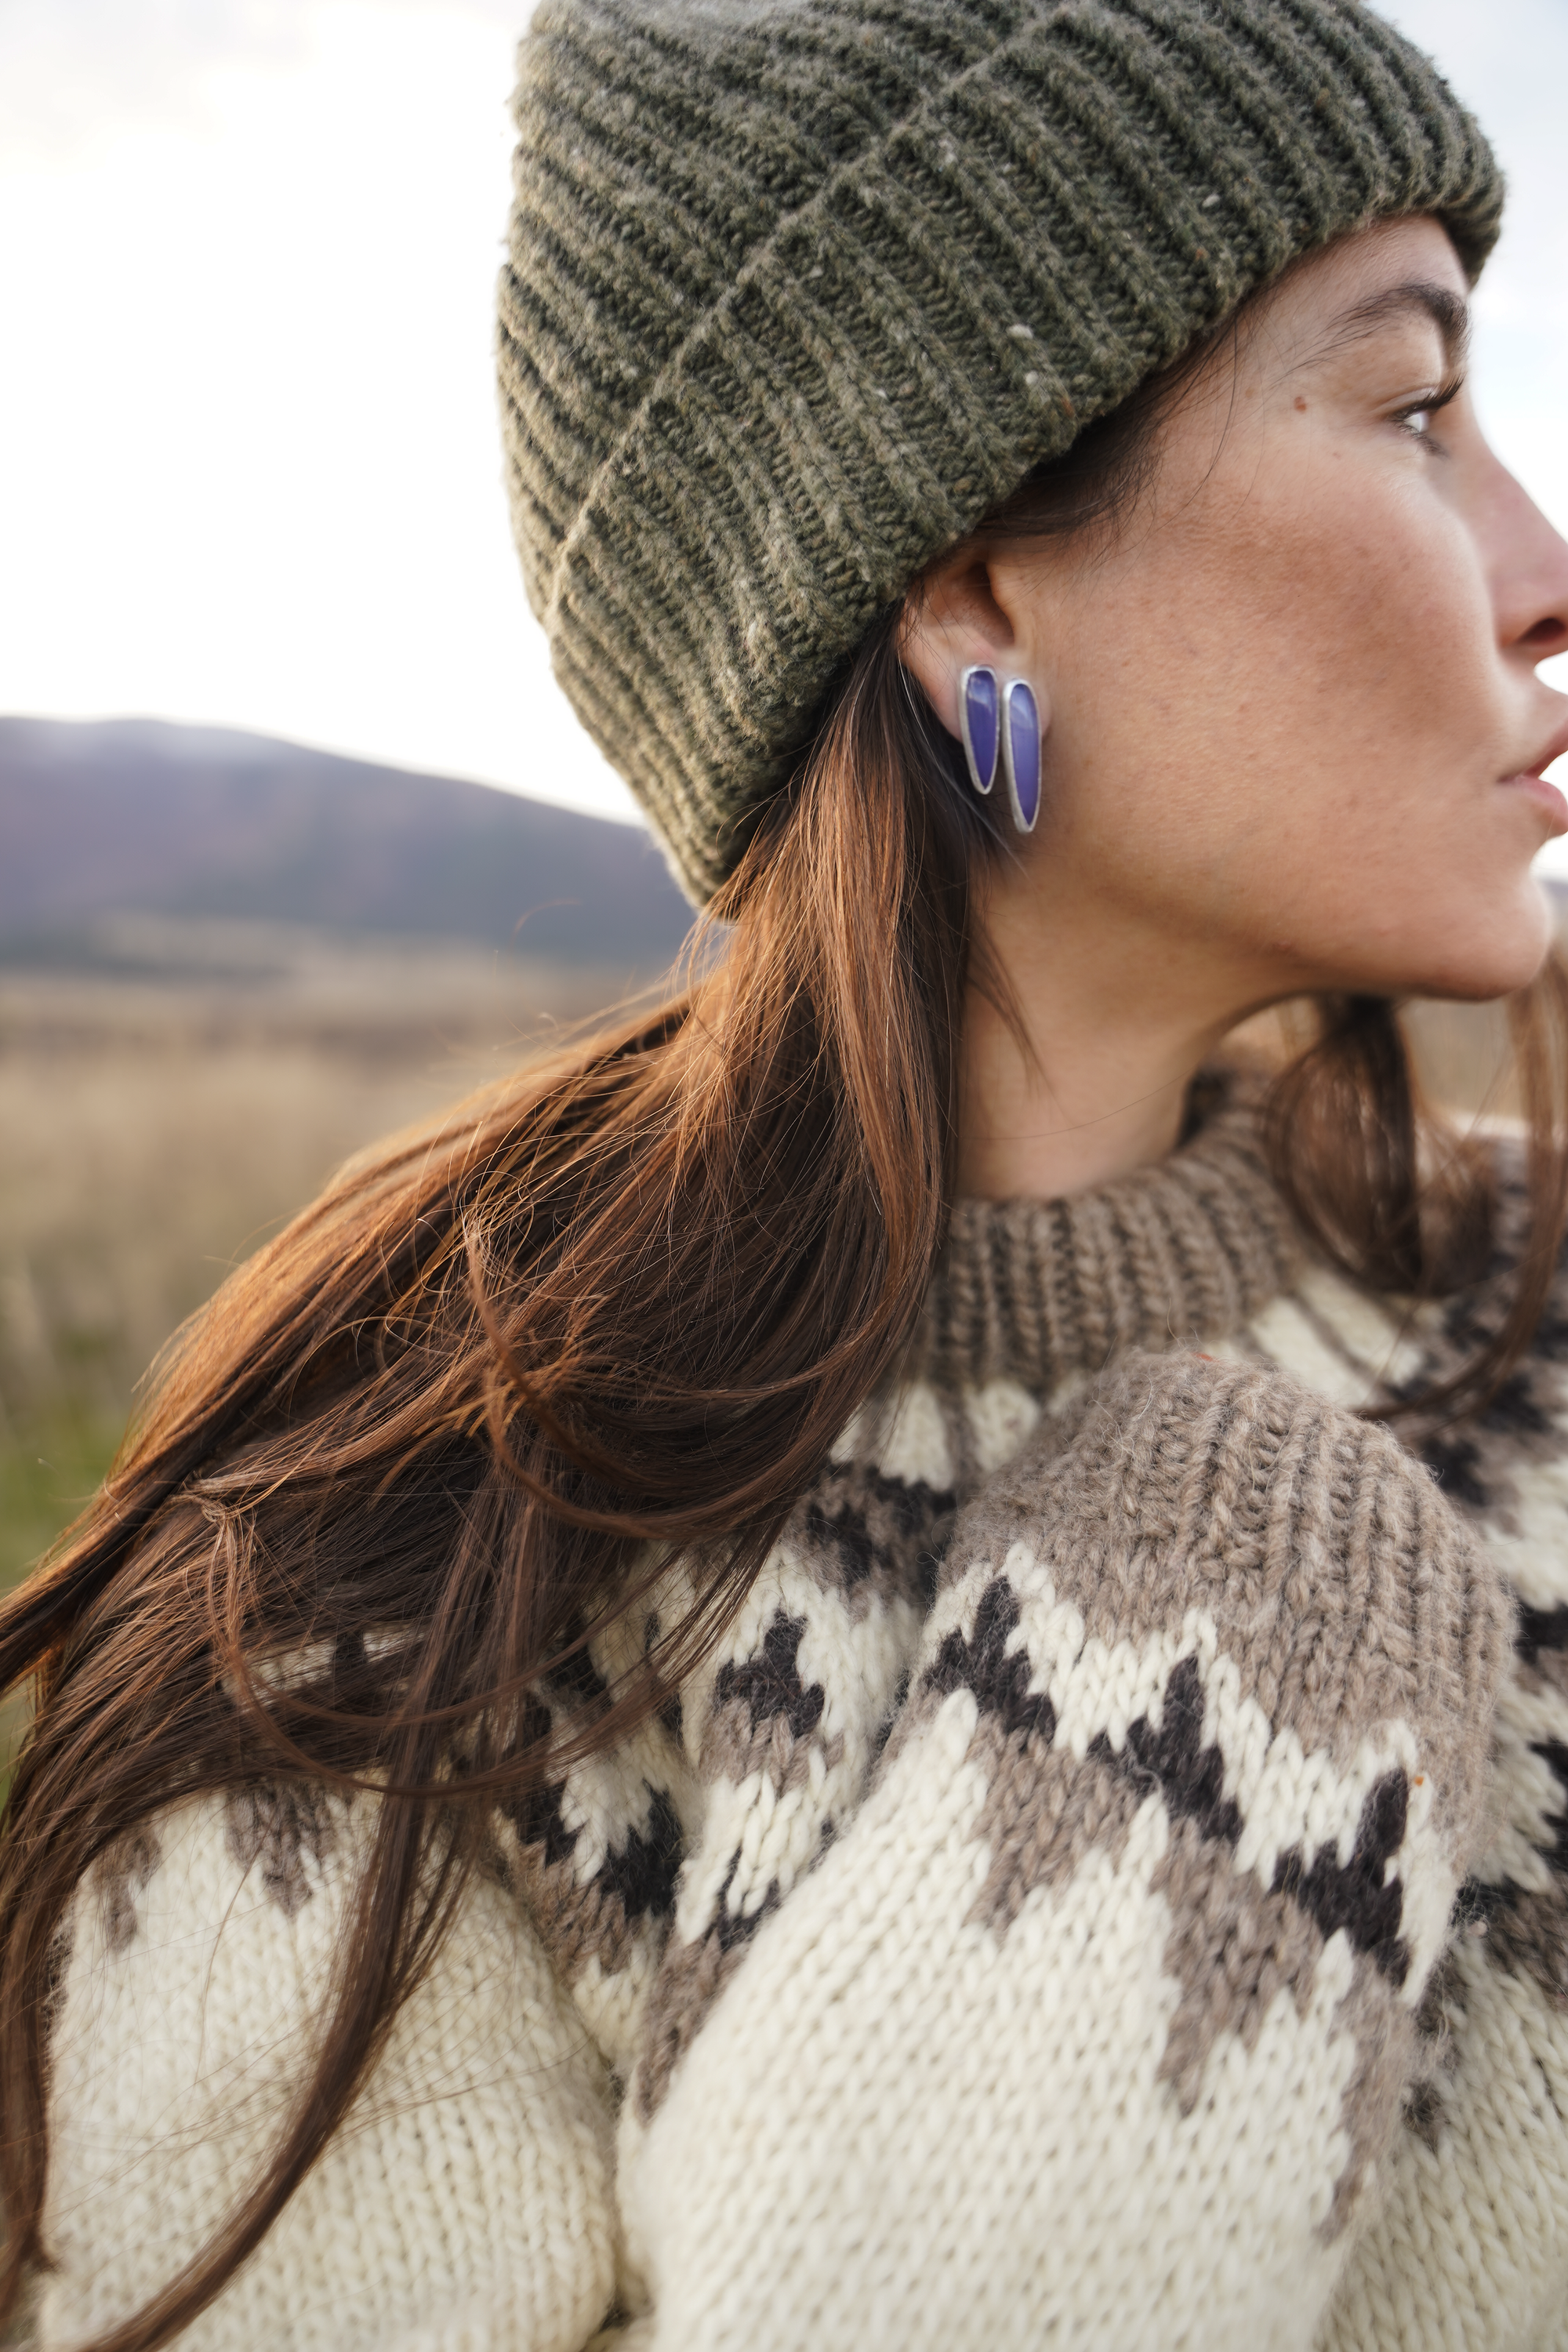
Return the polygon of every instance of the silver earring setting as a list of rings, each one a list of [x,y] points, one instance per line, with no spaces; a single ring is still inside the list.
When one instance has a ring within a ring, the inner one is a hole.
[[[1012,678],[999,686],[995,671],[981,664],[966,668],[961,676],[959,698],[962,739],[971,782],[976,793],[984,796],[992,792],[999,764],[1005,777],[1014,827],[1024,835],[1033,832],[1038,816],[1041,793],[1041,733],[1037,699],[1026,680]]]

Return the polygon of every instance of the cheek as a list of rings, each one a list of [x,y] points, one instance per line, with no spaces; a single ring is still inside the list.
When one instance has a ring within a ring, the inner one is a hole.
[[[1434,499],[1412,515],[1409,501],[1384,497],[1323,500],[1307,527],[1245,548],[1233,582],[1236,621],[1235,709],[1251,713],[1263,738],[1295,759],[1301,785],[1336,798],[1375,774],[1382,786],[1418,789],[1439,772],[1458,774],[1481,755],[1496,733],[1495,659],[1489,599],[1468,536]]]
[[[1152,532],[1121,578],[1095,595],[1101,648],[1071,766],[1087,786],[1074,820],[1107,852],[1112,835],[1136,836],[1131,866],[1165,887],[1182,878],[1213,908],[1238,895],[1258,914],[1262,898],[1320,889],[1332,863],[1340,887],[1387,895],[1394,869],[1407,872],[1422,825],[1449,832],[1474,813],[1498,724],[1489,606],[1468,537],[1422,483],[1385,482],[1329,457],[1279,493],[1216,499],[1184,529]]]

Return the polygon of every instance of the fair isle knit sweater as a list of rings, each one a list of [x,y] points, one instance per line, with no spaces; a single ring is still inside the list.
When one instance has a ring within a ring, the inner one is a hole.
[[[1304,1252],[1265,1172],[1247,1097],[1236,1090],[1176,1155],[1098,1192],[1052,1203],[961,1204],[905,1379],[857,1416],[710,1662],[659,1722],[506,1817],[434,1970],[405,2008],[356,2110],[250,2262],[183,2340],[195,2352],[1012,2352],[1046,2344],[1108,2351],[1562,2352],[1568,2347],[1568,1292],[1550,1309],[1531,1358],[1481,1421],[1400,1441],[1352,1409],[1433,1380],[1471,1351],[1502,1297],[1497,1283],[1412,1314],[1354,1289]],[[43,2343],[70,2347],[138,2308],[193,2255],[257,2174],[302,2066],[374,1801],[264,1788],[174,1807],[104,1865],[77,1898],[51,2044],[51,2155]],[[542,1694],[557,1722],[601,1703],[614,1645],[574,1687]]]

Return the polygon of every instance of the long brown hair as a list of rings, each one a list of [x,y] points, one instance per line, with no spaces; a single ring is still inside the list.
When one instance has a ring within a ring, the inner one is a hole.
[[[985,963],[975,912],[987,862],[1007,852],[897,654],[899,611],[887,612],[846,669],[792,790],[766,813],[668,1002],[353,1164],[184,1330],[96,1502],[0,1612],[0,1687],[31,1677],[37,1706],[12,1781],[0,1859],[0,2173],[8,2219],[0,2319],[43,2246],[47,2019],[58,1935],[74,1888],[99,1858],[171,1800],[272,1778],[374,1785],[383,1799],[316,2061],[276,2153],[215,2244],[99,2352],[150,2352],[191,2322],[259,2241],[334,2132],[454,1914],[487,1810],[624,1736],[668,1697],[740,1604],[785,1515],[857,1405],[897,1368],[941,1245],[953,1188],[962,1007],[972,986],[1005,990]],[[1408,1062],[1392,1007],[1353,999],[1323,1007],[1320,1038],[1280,1080],[1273,1131],[1280,1174],[1310,1230],[1363,1281],[1432,1294],[1475,1269],[1490,1228],[1482,1166],[1449,1160],[1436,1214]],[[1554,964],[1517,1008],[1531,1126],[1531,1221],[1508,1321],[1446,1400],[1452,1411],[1494,1388],[1529,1339],[1561,1238],[1566,1182],[1561,1106],[1568,997]],[[990,538],[1110,526],[1142,486],[1160,415],[1194,365],[1189,359],[1026,484],[984,527]],[[694,1605],[563,1748],[517,1736],[530,1686],[563,1670],[677,1549],[704,1562]],[[257,1676],[263,1660],[320,1645],[326,1665],[306,1685]]]

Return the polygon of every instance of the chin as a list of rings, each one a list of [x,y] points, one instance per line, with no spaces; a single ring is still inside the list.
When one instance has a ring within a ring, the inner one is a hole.
[[[1556,937],[1556,902],[1528,866],[1481,899],[1473,882],[1450,895],[1445,911],[1435,908],[1414,929],[1419,941],[1399,993],[1479,1004],[1528,987],[1544,964]]]
[[[1354,967],[1326,982],[1329,988],[1384,995],[1473,1003],[1500,999],[1527,987],[1543,967],[1556,935],[1556,907],[1543,886],[1529,870],[1481,905],[1474,887],[1425,898],[1421,910],[1402,907],[1398,922],[1384,929],[1373,957],[1345,959]]]
[[[1435,968],[1429,956],[1402,992],[1460,1002],[1481,1003],[1510,995],[1530,985],[1545,963],[1556,936],[1555,908],[1543,886],[1531,880],[1501,920],[1467,940],[1461,952],[1448,952]]]

